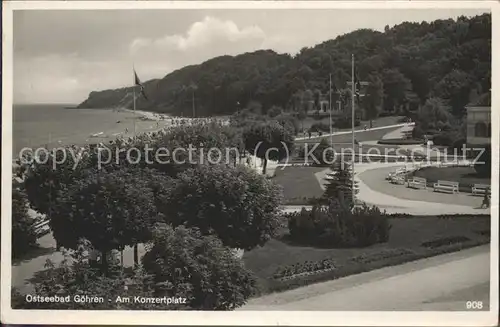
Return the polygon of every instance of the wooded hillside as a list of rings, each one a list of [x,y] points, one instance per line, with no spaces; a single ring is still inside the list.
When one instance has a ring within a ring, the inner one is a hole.
[[[370,83],[364,91],[363,107],[368,111],[392,111],[404,108],[417,108],[431,97],[441,98],[453,114],[460,116],[466,104],[491,88],[491,14],[484,14],[473,18],[461,17],[457,19],[439,20],[429,23],[405,23],[392,27],[386,26],[384,32],[362,29],[343,35],[310,48],[304,48],[294,57],[269,50],[263,50],[234,56],[222,56],[207,61],[199,65],[188,66],[168,74],[164,78],[145,82],[145,91],[150,101],[138,98],[137,109],[191,116],[193,90],[197,116],[230,114],[244,108],[251,101],[261,102],[264,112],[274,105],[296,112],[305,101],[316,101],[328,93],[328,79],[331,72],[335,88],[332,96],[334,100],[347,98],[346,82],[351,78],[351,54],[355,55],[359,79]],[[91,92],[88,99],[79,105],[80,108],[97,108],[123,106],[132,107],[131,87],[114,90]]]

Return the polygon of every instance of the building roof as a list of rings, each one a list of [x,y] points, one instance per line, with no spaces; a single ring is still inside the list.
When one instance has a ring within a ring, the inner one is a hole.
[[[491,91],[484,93],[479,96],[472,102],[467,105],[467,107],[491,107]]]

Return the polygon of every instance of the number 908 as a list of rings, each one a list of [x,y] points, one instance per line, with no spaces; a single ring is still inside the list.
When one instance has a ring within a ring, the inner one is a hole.
[[[482,309],[483,307],[483,302],[481,301],[467,301],[466,304],[466,309]]]

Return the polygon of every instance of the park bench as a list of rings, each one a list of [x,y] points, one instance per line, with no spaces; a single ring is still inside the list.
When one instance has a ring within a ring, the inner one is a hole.
[[[405,177],[402,175],[396,175],[391,177],[390,181],[392,184],[403,185],[405,184]]]
[[[49,233],[50,232],[49,219],[36,223],[35,224],[33,227],[37,236],[37,237],[41,237]]]
[[[426,189],[427,187],[427,181],[425,178],[417,177],[413,177],[412,179],[408,180],[408,187],[413,188],[421,188]]]
[[[399,168],[396,170],[391,172],[386,176],[386,180],[390,180],[389,181],[395,176],[400,175],[404,173],[405,173],[405,169],[403,168]]]
[[[475,195],[484,195],[486,192],[489,187],[490,189],[490,185],[484,184],[473,184],[472,190],[472,194]]]
[[[459,183],[457,182],[438,180],[438,182],[434,184],[434,191],[452,193],[459,193]]]

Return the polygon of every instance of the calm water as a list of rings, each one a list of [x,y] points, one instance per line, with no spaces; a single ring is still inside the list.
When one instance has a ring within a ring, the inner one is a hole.
[[[132,113],[111,110],[85,109],[65,109],[65,105],[13,105],[13,154],[15,158],[23,147],[33,148],[48,145],[52,147],[61,144],[73,144],[94,143],[114,139],[117,135],[126,133],[124,129],[128,128],[128,136],[132,136],[134,116]],[[136,131],[150,130],[155,127],[156,122],[136,120]],[[104,137],[90,137],[94,134],[104,132]]]

